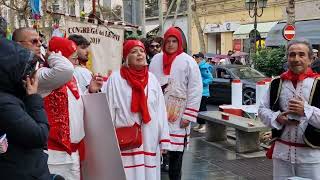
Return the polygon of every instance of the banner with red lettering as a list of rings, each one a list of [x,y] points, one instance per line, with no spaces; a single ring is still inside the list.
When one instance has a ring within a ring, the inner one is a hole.
[[[124,29],[89,23],[85,22],[81,22],[69,19],[66,19],[66,30],[67,36],[72,34],[76,34],[81,35],[88,39],[91,43],[90,48],[89,61],[87,65],[89,69],[90,69],[95,73],[102,73],[102,75],[106,75],[109,70],[114,70],[119,69],[122,62],[122,46],[124,38]]]

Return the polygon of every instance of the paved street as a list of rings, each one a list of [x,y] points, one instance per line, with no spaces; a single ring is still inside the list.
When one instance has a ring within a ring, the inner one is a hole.
[[[272,179],[272,161],[265,158],[264,155],[264,151],[253,153],[241,154],[235,153],[234,147],[235,143],[234,139],[228,139],[228,141],[223,143],[213,143],[205,141],[204,135],[193,131],[191,134],[191,143],[188,151],[185,152],[183,164],[183,175],[182,180],[225,180],[247,180],[255,179],[264,180]],[[162,180],[168,180],[167,173],[162,173]],[[216,110],[218,107],[209,105],[207,110]],[[232,130],[229,130],[228,134],[232,133]]]

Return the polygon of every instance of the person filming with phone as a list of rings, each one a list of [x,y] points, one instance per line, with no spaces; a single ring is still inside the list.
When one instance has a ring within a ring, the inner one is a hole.
[[[47,117],[44,109],[43,100],[38,93],[38,82],[36,68],[38,60],[37,56],[33,53],[23,48],[15,42],[6,40],[5,38],[1,38],[0,41],[0,101],[0,133],[5,132],[8,142],[8,148],[5,153],[0,153],[0,179],[16,180],[46,180],[50,179],[49,170],[47,164],[48,155],[43,151],[46,149],[49,131],[49,127]]]

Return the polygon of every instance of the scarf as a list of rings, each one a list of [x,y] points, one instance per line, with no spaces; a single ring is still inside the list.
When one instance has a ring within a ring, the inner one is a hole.
[[[290,80],[294,86],[295,88],[298,81],[302,81],[307,78],[314,78],[319,77],[319,74],[318,74],[314,72],[313,72],[311,68],[307,68],[306,72],[300,74],[296,74],[294,73],[290,70],[287,71],[281,74],[280,77],[283,80]]]
[[[72,79],[73,80],[71,80],[66,84],[69,89],[78,101],[79,97],[80,98],[79,90],[78,89],[77,82],[74,76]]]
[[[180,55],[183,51],[182,44],[182,37],[180,32],[177,28],[173,27],[172,27],[168,29],[164,35],[164,39],[163,54],[163,71],[165,75],[170,75],[171,67],[172,64],[176,57],[176,56]],[[177,38],[178,42],[178,50],[172,54],[168,54],[165,49],[166,42],[169,37],[173,37]]]
[[[136,113],[140,112],[141,114],[143,123],[147,124],[151,119],[148,109],[147,102],[147,97],[144,92],[144,90],[148,83],[148,69],[146,66],[145,68],[141,70],[137,70],[129,67],[123,66],[122,66],[120,70],[121,77],[125,79],[131,87],[132,89],[131,110],[131,112]]]

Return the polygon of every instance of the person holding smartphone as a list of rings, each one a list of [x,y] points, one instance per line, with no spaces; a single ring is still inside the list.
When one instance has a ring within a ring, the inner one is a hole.
[[[18,45],[17,43],[1,38],[0,41],[0,101],[0,132],[5,133],[9,144],[7,151],[0,154],[0,174],[1,179],[20,180],[24,179],[31,180],[48,180],[50,175],[47,163],[48,155],[43,151],[46,149],[49,131],[49,127],[47,118],[43,104],[43,100],[37,92],[38,84],[37,74],[35,70],[35,64],[34,54]]]

